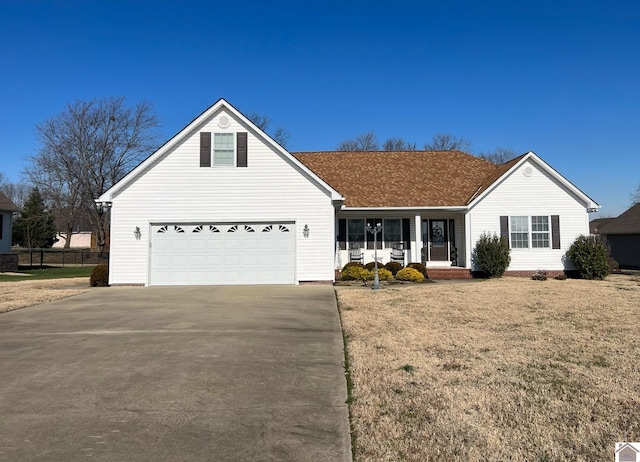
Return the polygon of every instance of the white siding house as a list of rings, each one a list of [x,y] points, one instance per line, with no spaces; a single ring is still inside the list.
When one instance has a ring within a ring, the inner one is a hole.
[[[334,277],[333,263],[335,207],[341,205],[342,197],[311,172],[224,100],[220,100],[97,200],[111,208],[110,284],[207,284],[298,283],[302,281],[332,281]],[[241,166],[242,156],[237,133],[246,133],[246,166]],[[201,166],[201,149],[209,149],[212,166]],[[214,143],[203,148],[201,133],[209,134]],[[220,149],[221,157],[216,159],[217,141],[231,142]],[[226,164],[216,166],[217,160]]]
[[[17,254],[11,254],[13,219],[13,214],[19,211],[19,208],[7,197],[0,191],[0,272],[9,271],[18,271],[18,258]]]
[[[421,263],[439,276],[468,277],[474,269],[472,249],[483,232],[500,234],[510,243],[512,260],[508,271],[517,275],[543,270],[558,272],[573,268],[563,255],[578,235],[589,233],[588,215],[600,206],[531,151],[500,166],[459,151],[357,152],[322,152],[290,154],[223,99],[217,102],[96,200],[111,211],[110,284],[160,285],[189,284],[296,284],[307,281],[334,281],[335,271],[356,257],[365,264],[377,257],[380,262]],[[366,224],[381,224],[380,234],[369,234]]]

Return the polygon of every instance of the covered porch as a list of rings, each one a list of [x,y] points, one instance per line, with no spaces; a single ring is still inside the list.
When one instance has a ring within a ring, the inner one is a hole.
[[[336,234],[337,238],[335,263],[338,270],[351,261],[358,261],[364,264],[374,261],[376,256],[379,263],[385,264],[393,260],[405,265],[409,263],[423,263],[428,269],[466,269],[465,275],[470,267],[470,252],[467,240],[468,235],[465,209],[443,208],[439,209],[411,211],[407,210],[400,211],[342,210],[338,211],[336,217]],[[370,229],[378,224],[382,225],[380,231],[375,235]]]

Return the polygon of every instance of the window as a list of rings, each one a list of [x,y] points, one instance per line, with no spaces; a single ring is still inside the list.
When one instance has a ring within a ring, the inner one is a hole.
[[[510,236],[512,248],[550,248],[550,227],[549,216],[512,216],[510,219]]]
[[[524,216],[511,216],[511,246],[514,248],[528,248],[528,217]]]
[[[532,248],[549,248],[549,216],[531,216],[531,238]]]
[[[351,248],[363,248],[366,236],[365,223],[365,219],[348,219],[348,234],[347,238]]]
[[[383,222],[383,240],[387,247],[391,247],[396,246],[400,244],[402,240],[402,224],[401,219],[385,219]]]
[[[234,166],[235,164],[235,158],[234,137],[234,133],[214,133],[213,158],[213,165]]]

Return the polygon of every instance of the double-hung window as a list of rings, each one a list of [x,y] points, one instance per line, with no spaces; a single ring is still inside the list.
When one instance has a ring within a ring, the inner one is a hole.
[[[384,219],[383,226],[383,241],[387,247],[391,247],[400,245],[402,240],[402,224],[401,219]]]
[[[549,248],[549,233],[549,216],[531,216],[531,243],[532,248]]]
[[[511,216],[511,248],[529,248],[528,231],[528,216]]]
[[[550,248],[550,229],[549,216],[510,216],[510,235],[512,248]]]
[[[214,133],[213,154],[213,165],[226,166],[235,166],[235,158],[234,133]]]
[[[363,248],[366,239],[365,220],[363,219],[350,219],[347,221],[348,225],[348,241],[351,248]]]

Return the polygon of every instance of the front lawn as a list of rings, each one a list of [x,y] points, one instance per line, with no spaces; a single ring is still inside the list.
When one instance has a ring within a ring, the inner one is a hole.
[[[81,267],[45,267],[42,269],[20,269],[20,275],[7,275],[0,273],[0,282],[20,281],[29,280],[56,279],[67,278],[86,277],[90,276],[94,266],[83,266]]]
[[[555,461],[614,460],[615,441],[640,441],[640,339],[637,321],[640,317],[640,278],[616,274],[603,281],[565,280],[534,281],[522,278],[507,278],[480,282],[390,287],[376,291],[365,288],[336,288],[348,351],[353,387],[350,408],[354,435],[355,461],[502,461],[506,460]]]

